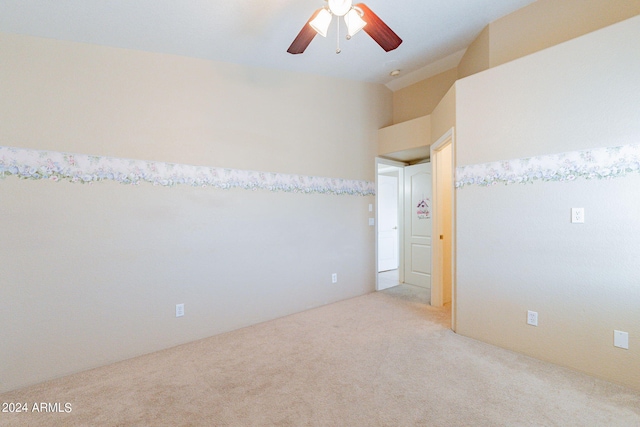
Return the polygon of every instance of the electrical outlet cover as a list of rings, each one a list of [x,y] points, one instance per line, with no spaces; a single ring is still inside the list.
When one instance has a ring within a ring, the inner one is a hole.
[[[527,324],[534,326],[538,326],[538,313],[533,311],[528,311],[527,320]]]
[[[572,208],[571,211],[571,222],[574,223],[584,223],[584,208]]]
[[[620,348],[625,349],[629,349],[629,340],[628,333],[623,331],[614,330],[614,346]]]
[[[176,304],[176,317],[180,317],[184,316],[184,304]]]

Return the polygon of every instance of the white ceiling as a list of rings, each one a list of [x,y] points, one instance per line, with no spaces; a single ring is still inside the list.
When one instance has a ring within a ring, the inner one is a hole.
[[[0,32],[22,34],[154,52],[158,52],[254,66],[302,72],[384,84],[394,90],[455,66],[467,47],[487,24],[528,4],[534,0],[369,0],[363,1],[404,40],[397,50],[386,53],[363,31],[348,41],[344,39],[344,25],[341,31],[341,54],[335,54],[337,40],[335,18],[327,38],[316,36],[303,55],[291,55],[285,51],[313,12],[325,4],[324,0],[0,0]],[[403,70],[400,77],[390,77],[389,72],[395,69]]]

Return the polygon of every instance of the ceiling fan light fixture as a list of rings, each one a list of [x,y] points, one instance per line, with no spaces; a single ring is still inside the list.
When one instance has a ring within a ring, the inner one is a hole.
[[[362,18],[362,14],[358,10],[358,9],[354,7],[344,16],[344,19],[347,27],[347,31],[348,39],[354,35],[364,28],[367,24]]]
[[[319,34],[324,37],[326,37],[328,29],[332,19],[332,15],[330,11],[323,8],[317,15],[314,19],[309,22],[309,25]]]
[[[352,0],[328,0],[328,6],[331,12],[332,13],[337,16],[343,16],[347,14],[352,8]]]
[[[322,8],[316,10],[302,28],[286,51],[291,54],[302,54],[318,33],[326,38],[333,15],[344,17],[347,28],[347,40],[362,29],[385,51],[388,52],[397,48],[402,43],[402,39],[367,6],[363,2],[354,6],[352,0],[324,0],[328,3]],[[340,36],[340,24],[337,27],[338,41]],[[337,53],[341,52],[338,45]]]

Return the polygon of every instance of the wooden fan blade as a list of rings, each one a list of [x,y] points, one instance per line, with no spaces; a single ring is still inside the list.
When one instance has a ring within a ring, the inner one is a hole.
[[[322,9],[322,8],[315,11],[301,30],[288,49],[287,52],[293,54],[302,54],[311,42],[317,33],[309,24],[318,14]]]
[[[370,36],[386,51],[388,52],[397,48],[402,43],[402,39],[389,27],[374,13],[367,6],[362,3],[354,5],[359,8],[364,12],[364,16],[361,18],[368,24],[362,29]]]

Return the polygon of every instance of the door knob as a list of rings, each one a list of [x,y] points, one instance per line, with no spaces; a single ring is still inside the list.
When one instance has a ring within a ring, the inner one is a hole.
[[[396,226],[391,229],[396,230],[399,228]]]

